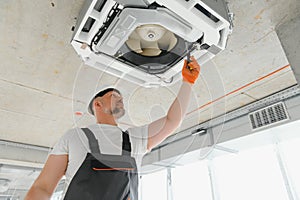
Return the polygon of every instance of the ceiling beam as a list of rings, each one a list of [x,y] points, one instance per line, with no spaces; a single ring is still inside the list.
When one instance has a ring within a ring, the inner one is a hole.
[[[19,143],[8,141],[0,140],[0,164],[3,164],[21,166],[35,167],[39,168],[43,165],[47,158],[48,154],[48,153],[51,149],[49,148],[33,145]]]
[[[182,165],[202,159],[206,158],[207,156],[220,155],[224,153],[224,149],[226,149],[227,153],[234,153],[240,150],[238,149],[230,149],[222,146],[225,142],[246,136],[281,125],[295,121],[300,120],[300,89],[297,85],[295,86],[260,100],[230,113],[225,114],[223,117],[219,117],[222,121],[218,119],[214,119],[207,123],[204,123],[186,130],[168,138],[159,146],[155,148],[143,158],[143,173],[148,173],[158,168],[164,168],[161,166],[170,167]],[[258,130],[252,130],[248,114],[256,110],[275,104],[277,102],[283,102],[285,105],[290,119]],[[198,135],[193,134],[193,131],[200,128],[205,128],[208,134]],[[261,144],[267,144],[272,141],[261,141]],[[211,139],[211,134],[214,139],[213,145]],[[293,136],[286,136],[287,138]]]

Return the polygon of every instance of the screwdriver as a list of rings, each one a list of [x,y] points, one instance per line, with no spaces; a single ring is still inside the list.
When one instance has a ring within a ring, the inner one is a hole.
[[[193,69],[189,67],[191,66],[188,65],[192,60],[191,59],[191,53],[196,47],[197,46],[193,44],[195,43],[191,44],[192,45],[188,46],[187,51],[187,55],[186,53],[187,59],[186,58],[187,62],[187,68],[190,70],[191,70]]]

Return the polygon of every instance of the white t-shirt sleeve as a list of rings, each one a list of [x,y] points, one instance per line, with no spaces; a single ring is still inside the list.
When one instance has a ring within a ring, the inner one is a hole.
[[[147,153],[148,135],[148,125],[145,125],[145,126],[129,128],[128,130],[130,137],[131,144],[132,146],[132,150],[134,155],[143,155]]]
[[[66,132],[58,141],[54,146],[51,152],[50,151],[50,156],[51,154],[56,155],[62,155],[69,154],[69,142],[73,131],[71,130],[70,130]]]

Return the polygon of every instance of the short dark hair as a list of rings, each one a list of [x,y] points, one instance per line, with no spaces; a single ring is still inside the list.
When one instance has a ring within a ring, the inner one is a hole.
[[[99,92],[94,96],[90,102],[89,107],[90,110],[92,115],[94,115],[93,106],[93,102],[97,97],[101,97],[105,95],[107,93],[113,91],[119,93],[117,94],[121,94],[120,91],[114,88],[108,88]]]

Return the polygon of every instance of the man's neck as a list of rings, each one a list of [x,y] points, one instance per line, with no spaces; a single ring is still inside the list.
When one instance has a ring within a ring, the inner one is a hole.
[[[103,118],[97,119],[97,123],[100,124],[109,124],[107,125],[117,126],[118,125],[114,118],[110,117],[101,117]]]

